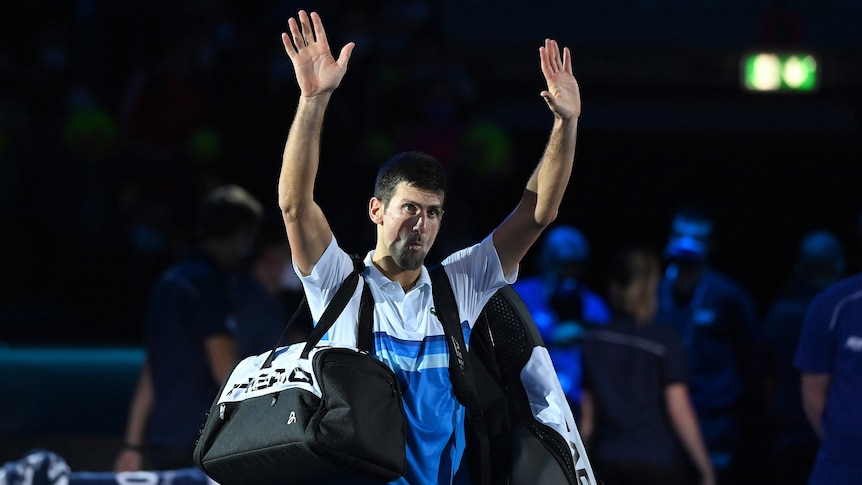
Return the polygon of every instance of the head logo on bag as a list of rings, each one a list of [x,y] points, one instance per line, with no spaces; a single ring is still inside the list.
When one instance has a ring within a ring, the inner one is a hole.
[[[312,375],[297,366],[291,373],[288,379],[291,382],[304,382],[310,384],[312,383]]]
[[[220,398],[219,403],[243,401],[250,398],[268,394],[291,388],[300,388],[308,391],[319,397],[321,394],[313,376],[310,359],[297,359],[302,346],[284,347],[274,358],[270,367],[262,367],[266,354],[248,357],[240,362],[229,377]]]

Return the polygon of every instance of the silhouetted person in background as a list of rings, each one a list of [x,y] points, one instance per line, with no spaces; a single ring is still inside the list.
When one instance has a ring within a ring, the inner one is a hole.
[[[728,479],[740,440],[741,403],[751,390],[752,353],[756,345],[758,334],[758,314],[750,295],[736,282],[712,268],[709,261],[716,222],[705,212],[696,208],[683,208],[674,215],[665,254],[667,264],[659,292],[659,309],[656,322],[674,328],[683,341],[689,374],[689,389],[702,431],[720,482]]]
[[[610,311],[604,299],[585,284],[584,280],[590,255],[590,248],[586,239],[580,231],[570,225],[558,225],[550,230],[543,238],[538,258],[539,275],[519,279],[513,286],[526,305],[538,328],[550,355],[562,387],[576,415],[579,413],[580,402],[581,360],[580,355],[581,339],[587,325],[604,324],[610,320]]]
[[[808,483],[812,485],[840,485],[859,484],[862,479],[862,378],[862,273],[857,273],[828,287],[812,300],[805,318],[794,363],[801,373],[802,404],[810,424],[821,440],[814,466]]]
[[[292,267],[290,249],[280,217],[265,218],[254,249],[244,270],[238,274],[235,311],[238,330],[237,334],[238,354],[239,358],[262,353],[273,349],[277,344],[281,346],[305,340],[312,327],[310,314],[307,309],[298,316],[282,339],[286,325],[303,298],[301,284]]]
[[[764,386],[765,408],[770,419],[769,426],[767,470],[766,478],[770,483],[787,485],[807,483],[807,478],[813,466],[820,440],[810,425],[802,407],[799,372],[793,365],[805,315],[814,296],[843,277],[845,269],[845,255],[842,243],[834,234],[826,231],[813,231],[805,235],[800,243],[793,273],[793,277],[773,304],[765,319],[763,328],[764,356]]]
[[[203,204],[197,224],[198,240],[192,251],[166,271],[153,290],[147,313],[145,339],[146,357],[130,408],[125,435],[125,445],[116,460],[115,471],[132,471],[147,467],[159,470],[193,467],[192,451],[205,417],[220,386],[237,359],[237,326],[235,310],[237,273],[244,259],[252,249],[262,216],[262,208],[255,198],[239,186],[222,186],[211,192]]]
[[[661,276],[661,262],[658,254],[649,249],[636,247],[619,251],[611,261],[608,278],[608,296],[614,317],[609,325],[590,329],[585,336],[583,346],[583,382],[581,431],[599,479],[606,485],[652,485],[715,484],[715,475],[688,393],[685,358],[679,336],[671,329],[653,324],[658,305],[658,287]]]

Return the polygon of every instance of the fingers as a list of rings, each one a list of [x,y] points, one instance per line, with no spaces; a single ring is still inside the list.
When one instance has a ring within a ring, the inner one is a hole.
[[[559,47],[558,43],[554,40],[550,39],[545,39],[545,47],[548,54],[549,59],[551,67],[555,72],[561,70],[563,66],[561,59]]]
[[[566,47],[563,52],[563,69],[569,74],[573,74],[571,54],[570,48]]]
[[[558,71],[561,69],[561,65],[559,48],[557,42],[551,39],[546,39],[545,44],[546,50],[548,53],[550,64],[554,71]]]
[[[297,21],[291,17],[287,22],[290,33],[289,39],[287,33],[283,33],[282,37],[285,48],[289,56],[294,55],[300,48],[304,46],[304,41]]]
[[[286,33],[282,33],[281,36],[285,51],[291,59],[296,52],[294,47],[290,39],[290,36]]]
[[[283,34],[282,38],[288,55],[295,53],[300,49],[316,42],[326,42],[326,37],[322,22],[318,14],[314,11],[310,15],[305,11],[301,9],[298,13],[298,20],[292,17],[287,20],[288,28],[290,32],[291,45],[286,41],[287,35]]]
[[[316,35],[316,41],[325,44],[327,43],[326,33],[320,16],[315,12],[311,12],[311,18],[313,25],[314,34]]]
[[[566,59],[561,57],[558,43],[554,40],[550,39],[545,39],[544,45],[540,47],[539,52],[540,50],[541,69],[546,78],[562,70],[566,70]],[[564,58],[568,51],[568,47],[564,51]]]
[[[355,46],[355,42],[348,42],[341,50],[338,58],[336,62],[340,66],[345,69],[350,59],[353,49]]]
[[[549,55],[547,48],[545,46],[541,46],[539,49],[541,70],[546,79],[551,76],[553,72]]]
[[[571,51],[568,47],[562,48],[554,39],[545,39],[544,44],[539,48],[542,72],[547,82],[547,89],[540,92],[541,96],[556,116],[562,119],[569,119],[580,115],[580,107],[579,90],[573,74],[572,55]]]
[[[304,46],[314,42],[314,33],[311,22],[309,16],[306,11],[300,9],[299,14],[299,20],[301,27],[301,33]]]

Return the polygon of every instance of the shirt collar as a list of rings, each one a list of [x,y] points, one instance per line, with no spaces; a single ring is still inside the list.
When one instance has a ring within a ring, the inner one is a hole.
[[[364,275],[377,286],[387,293],[399,293],[403,295],[404,293],[399,283],[390,279],[383,274],[372,261],[374,250],[370,250],[367,254],[363,261],[366,267]],[[421,272],[416,284],[410,291],[419,290],[426,294],[431,291],[431,281],[427,268],[423,265],[421,268]]]

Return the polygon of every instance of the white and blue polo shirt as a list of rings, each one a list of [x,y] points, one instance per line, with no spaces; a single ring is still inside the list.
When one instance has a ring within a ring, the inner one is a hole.
[[[393,369],[401,386],[407,426],[407,471],[397,484],[470,483],[466,472],[458,473],[466,445],[464,427],[465,409],[455,398],[449,378],[449,355],[443,328],[434,311],[431,282],[427,269],[423,267],[418,283],[405,293],[399,283],[389,280],[371,262],[373,250],[366,255],[364,276],[374,300],[374,355]],[[515,281],[517,270],[505,277],[490,235],[480,243],[450,255],[443,263],[453,289],[464,333],[465,341],[469,342],[470,331],[484,306],[498,289]],[[334,237],[309,276],[301,277],[312,316],[317,321],[343,281],[355,268],[350,256],[339,248]],[[356,346],[356,327],[361,295],[360,284],[345,309],[324,338],[342,344]]]

